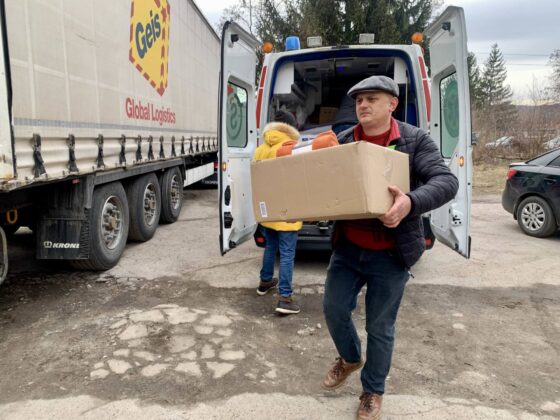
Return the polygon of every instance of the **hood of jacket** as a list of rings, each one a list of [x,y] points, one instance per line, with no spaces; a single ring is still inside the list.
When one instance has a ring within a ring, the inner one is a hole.
[[[263,131],[264,140],[269,146],[273,146],[286,141],[290,140],[294,141],[298,141],[300,136],[297,130],[291,126],[287,124],[280,122],[271,122],[266,125]]]

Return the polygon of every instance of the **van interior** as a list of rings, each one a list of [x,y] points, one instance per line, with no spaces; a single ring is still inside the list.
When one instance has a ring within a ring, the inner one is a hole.
[[[399,104],[394,116],[398,119],[417,126],[417,96],[410,82],[409,73],[405,60],[397,56],[344,56],[312,59],[314,54],[282,58],[276,66],[272,81],[272,92],[269,103],[268,115],[270,121],[277,110],[282,109],[292,113],[296,118],[303,141],[313,139],[317,133],[331,129],[338,132],[357,122],[354,101],[345,94],[355,84],[367,77],[374,75],[383,75],[393,78],[399,85]]]

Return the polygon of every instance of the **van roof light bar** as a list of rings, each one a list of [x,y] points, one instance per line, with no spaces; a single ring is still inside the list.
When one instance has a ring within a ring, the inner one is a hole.
[[[359,34],[359,44],[374,44],[375,36],[375,34],[373,33],[361,33],[363,34]]]
[[[312,37],[307,37],[307,46],[308,48],[312,48],[321,47],[322,45],[322,37],[320,36],[314,36]]]
[[[286,38],[285,43],[285,50],[288,51],[299,50],[300,48],[300,42],[299,37],[295,36],[290,36]]]

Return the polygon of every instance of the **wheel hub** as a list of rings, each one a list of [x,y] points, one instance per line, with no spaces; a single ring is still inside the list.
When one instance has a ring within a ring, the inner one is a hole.
[[[156,220],[157,196],[155,186],[152,184],[148,184],[145,189],[143,198],[144,206],[144,219],[147,225],[152,225]]]
[[[532,231],[536,231],[542,228],[545,222],[545,213],[543,208],[539,204],[535,203],[529,203],[522,209],[522,223],[528,230]]]
[[[105,202],[102,212],[101,231],[102,237],[104,240],[106,247],[113,250],[119,243],[122,232],[122,211],[119,205],[118,197],[114,196],[110,196]]]
[[[171,182],[171,186],[170,190],[171,194],[171,203],[173,208],[176,209],[179,207],[180,201],[180,194],[182,193],[177,176],[173,176]]]

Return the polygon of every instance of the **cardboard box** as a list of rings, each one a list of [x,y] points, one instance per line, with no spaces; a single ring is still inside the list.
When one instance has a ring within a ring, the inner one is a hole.
[[[321,107],[319,113],[319,119],[318,123],[321,124],[325,124],[330,123],[334,120],[336,115],[338,111],[338,108],[334,107]]]
[[[307,221],[373,218],[385,213],[393,203],[393,198],[388,189],[388,185],[396,185],[405,193],[409,191],[409,155],[361,141],[353,143],[269,160],[253,162],[251,166],[252,196],[254,212],[257,222],[272,221]]]

